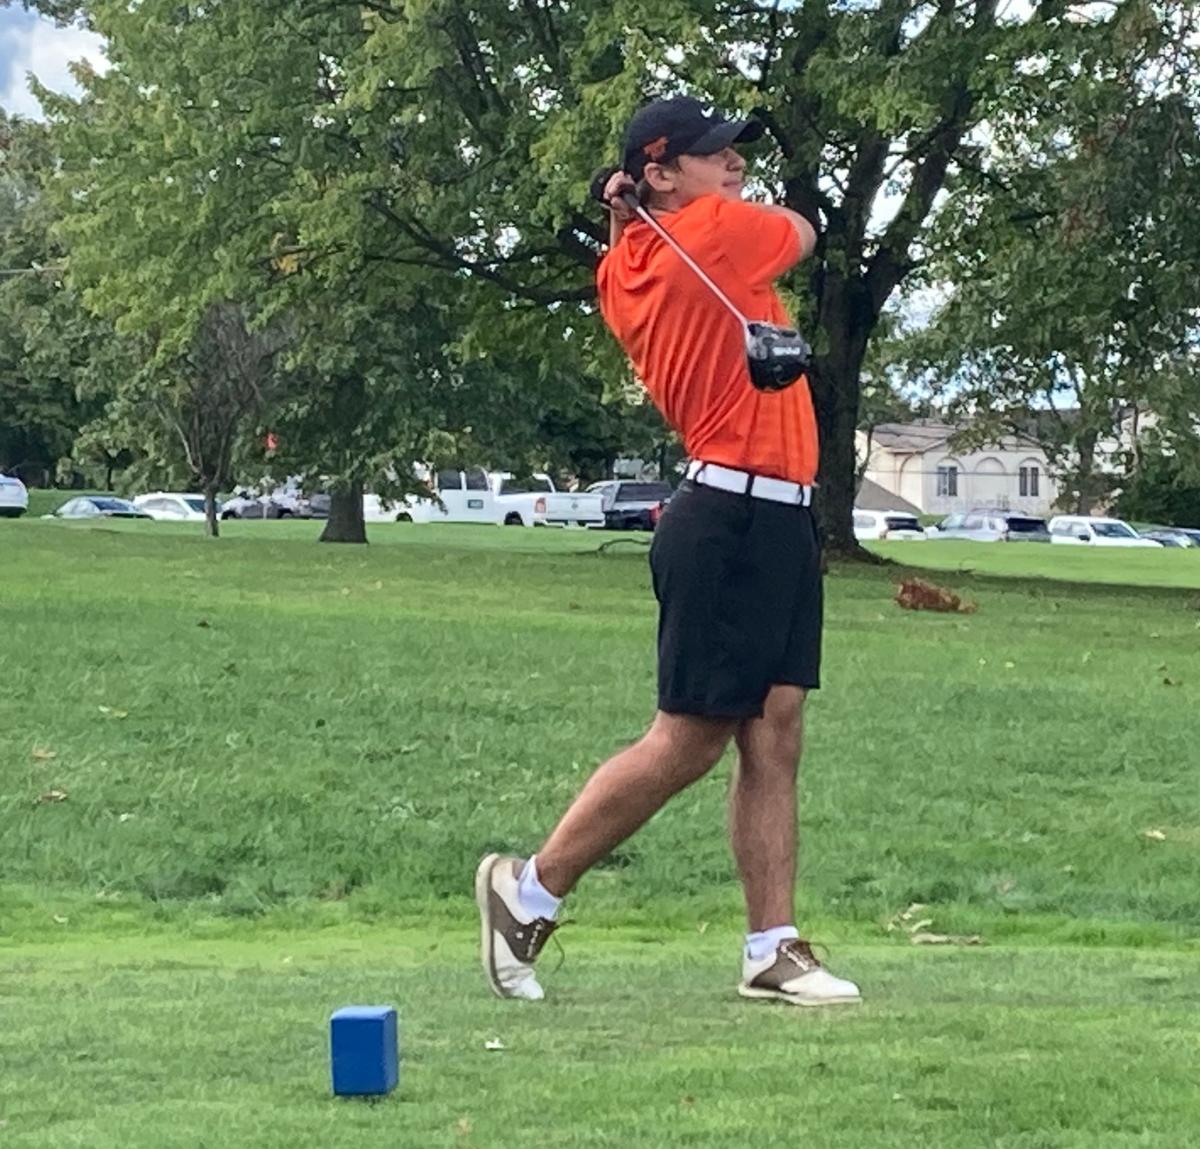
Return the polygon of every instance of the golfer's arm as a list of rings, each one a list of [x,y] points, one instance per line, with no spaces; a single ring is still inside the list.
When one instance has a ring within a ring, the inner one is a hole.
[[[786,217],[793,225],[799,237],[801,245],[800,261],[807,259],[815,249],[817,236],[812,224],[800,214],[781,205],[773,204],[758,204],[761,210]]]

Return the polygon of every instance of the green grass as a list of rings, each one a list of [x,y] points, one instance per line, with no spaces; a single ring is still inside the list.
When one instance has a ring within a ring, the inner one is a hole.
[[[642,547],[593,533],[395,526],[373,528],[371,548],[315,546],[319,523],[236,523],[215,543],[187,526],[139,523],[104,526],[2,522],[4,673],[0,701],[0,1134],[9,1146],[156,1146],[225,1145],[499,1145],[521,1140],[568,1145],[811,1145],[1180,1146],[1194,1142],[1200,796],[1194,777],[1200,736],[1200,563],[1188,552],[1103,552],[943,543],[884,546],[889,558],[947,566],[934,576],[979,604],[974,615],[903,613],[890,601],[901,569],[834,569],[830,576],[825,687],[812,701],[803,795],[802,921],[869,996],[862,1010],[828,1016],[744,1006],[734,998],[740,901],[721,824],[726,768],[689,790],[583,882],[569,910],[584,925],[563,931],[568,957],[544,1009],[490,1000],[472,954],[470,873],[485,849],[533,849],[597,761],[638,735],[652,713],[654,610]],[[407,1059],[400,1097],[375,1108],[328,1100],[324,1022],[333,1007],[360,1000],[397,1002]],[[984,949],[927,950],[885,924],[914,901],[937,932],[983,934]]]
[[[566,940],[570,955],[543,1006],[496,1001],[485,994],[468,936],[376,928],[303,935],[257,931],[168,942],[82,940],[0,954],[2,1140],[11,1149],[237,1146],[338,1149],[359,1146],[683,1146],[810,1145],[812,1149],[915,1146],[1103,1149],[1193,1146],[1200,1108],[1194,1077],[1200,988],[1194,955],[1079,949],[936,951],[875,946],[838,953],[869,987],[872,996],[862,1008],[824,1013],[741,1003],[730,991],[736,972],[733,935],[580,930]],[[400,1014],[402,1065],[399,1094],[380,1106],[329,1097],[326,1017],[349,1001],[394,1002]]]

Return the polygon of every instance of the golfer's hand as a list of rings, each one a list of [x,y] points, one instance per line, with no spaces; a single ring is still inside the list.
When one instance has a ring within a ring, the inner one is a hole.
[[[628,192],[636,194],[636,184],[628,174],[620,171],[612,173],[605,185],[602,198],[618,221],[623,224],[627,223],[636,217],[636,213],[620,198],[623,193]]]

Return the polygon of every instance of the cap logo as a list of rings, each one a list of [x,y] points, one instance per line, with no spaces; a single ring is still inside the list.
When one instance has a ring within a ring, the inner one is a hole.
[[[642,149],[645,155],[654,161],[660,161],[666,151],[669,143],[668,137],[662,136],[644,145]]]
[[[701,116],[707,119],[711,119],[715,113],[715,109],[712,105],[702,108],[700,112]]]

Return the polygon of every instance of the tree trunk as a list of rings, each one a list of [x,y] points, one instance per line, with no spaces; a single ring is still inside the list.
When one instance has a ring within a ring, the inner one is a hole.
[[[319,541],[324,542],[363,543],[367,542],[363,512],[363,486],[361,482],[353,482],[348,489],[334,489],[331,493],[330,514]]]
[[[219,537],[219,521],[216,510],[216,487],[210,483],[204,486],[206,526],[206,534],[210,537],[215,538]]]
[[[820,434],[820,469],[816,504],[826,553],[835,557],[870,562],[879,560],[856,541],[853,526],[853,509],[857,491],[858,470],[855,447],[861,388],[860,372],[870,331],[874,323],[862,285],[855,280],[834,282],[831,276],[826,284],[826,296],[822,310],[822,324],[829,337],[829,352],[816,358],[810,381]]]
[[[1095,464],[1095,451],[1098,435],[1094,432],[1088,431],[1080,434],[1077,441],[1078,458],[1075,485],[1074,513],[1080,515],[1091,515],[1095,500],[1095,486],[1093,475]]]
[[[111,491],[113,482],[113,472],[115,468],[114,460],[110,457],[106,456],[106,468],[105,491]]]

